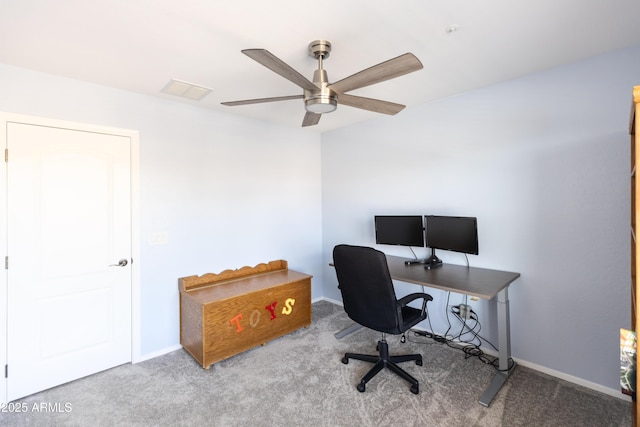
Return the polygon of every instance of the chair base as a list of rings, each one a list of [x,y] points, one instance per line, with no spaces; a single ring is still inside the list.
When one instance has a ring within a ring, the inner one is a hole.
[[[369,355],[353,353],[345,353],[341,363],[348,364],[349,359],[354,359],[374,363],[374,365],[356,387],[358,391],[365,392],[366,383],[370,381],[373,377],[383,369],[388,368],[393,372],[407,381],[411,384],[411,392],[415,394],[419,394],[419,383],[415,378],[398,366],[398,363],[409,361],[415,361],[416,365],[422,366],[422,355],[417,354],[390,356],[386,340],[382,339],[377,344],[378,355]]]

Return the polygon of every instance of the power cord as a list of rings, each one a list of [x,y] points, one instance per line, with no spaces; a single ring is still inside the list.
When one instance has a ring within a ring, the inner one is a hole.
[[[413,336],[419,336],[428,338],[434,341],[434,343],[446,343],[446,338],[428,331],[416,330],[412,329],[410,330],[413,334]],[[428,306],[426,309],[427,316],[426,319],[428,321],[430,329],[433,330],[431,323],[431,317],[428,312]],[[417,341],[409,339],[410,342],[420,344],[428,344],[428,342],[422,341]],[[411,335],[408,336],[411,337]]]
[[[499,357],[488,356],[480,347],[483,342],[487,343],[496,351],[498,351],[497,347],[491,342],[479,334],[482,328],[477,315],[469,306],[469,319],[464,319],[461,315],[459,306],[450,306],[450,309],[447,313],[447,318],[448,328],[444,336],[433,333],[433,329],[429,316],[428,320],[430,331],[423,331],[413,330],[414,335],[428,338],[437,343],[443,343],[451,348],[462,351],[465,355],[465,359],[472,357],[476,357],[482,362],[491,366],[498,371],[503,372],[507,372],[513,369],[516,365],[515,361],[511,358],[508,359],[507,369],[499,369]],[[457,335],[448,335],[452,328],[449,318],[449,312],[461,323],[461,328]],[[447,296],[447,307],[449,307],[450,292]],[[474,321],[472,325],[467,324],[470,321]],[[469,334],[470,338],[466,338]]]

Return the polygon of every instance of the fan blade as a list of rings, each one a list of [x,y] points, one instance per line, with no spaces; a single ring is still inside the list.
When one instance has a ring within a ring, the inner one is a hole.
[[[303,120],[302,127],[310,126],[318,124],[322,114],[319,114],[307,112],[306,113]]]
[[[331,89],[339,94],[367,86],[384,81],[422,69],[423,67],[422,63],[411,52],[373,66],[327,86]]]
[[[304,95],[291,95],[293,96],[272,97],[268,98],[264,98],[244,100],[227,102],[222,102],[221,105],[231,106],[235,106],[252,104],[261,103],[280,101],[296,99],[303,99]]]
[[[318,87],[297,71],[265,49],[246,49],[241,51],[243,53],[274,72],[278,74],[302,88],[307,90],[314,91],[318,90]]]
[[[345,94],[337,95],[339,104],[385,114],[394,115],[406,107],[400,104],[380,100]]]

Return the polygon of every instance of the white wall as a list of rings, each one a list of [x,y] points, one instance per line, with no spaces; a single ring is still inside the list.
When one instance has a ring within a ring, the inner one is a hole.
[[[141,357],[161,352],[179,344],[178,277],[233,269],[277,259],[287,259],[290,268],[314,275],[312,297],[322,296],[320,136],[300,129],[289,129],[209,111],[182,103],[148,97],[8,66],[0,65],[0,110],[4,111],[136,130],[140,131],[141,214],[141,297]],[[149,239],[155,232],[168,233],[168,245],[150,246]]]
[[[629,143],[628,126],[632,86],[640,84],[640,47],[622,51],[408,109],[393,118],[383,118],[322,135],[323,248],[325,263],[325,296],[340,300],[334,273],[328,266],[334,244],[348,243],[374,246],[373,215],[378,214],[430,214],[478,216],[480,256],[469,256],[470,265],[520,272],[521,276],[510,289],[512,356],[529,364],[615,392],[619,387],[619,327],[630,327],[629,178]],[[497,342],[495,310],[485,300],[470,303],[480,315],[483,335]],[[429,289],[434,298],[430,309],[434,330],[444,333],[446,293]],[[446,263],[465,264],[464,255],[437,252]],[[384,252],[411,257],[409,249],[378,245]],[[398,284],[400,294],[417,290],[413,286]],[[451,304],[462,303],[462,297],[453,295]]]
[[[177,278],[243,266],[280,258],[288,259],[291,268],[314,274],[313,295],[339,299],[333,271],[327,266],[335,243],[373,244],[372,218],[374,214],[429,213],[476,215],[480,222],[480,256],[470,256],[471,265],[516,271],[523,275],[511,288],[513,357],[611,389],[618,389],[618,327],[629,327],[629,244],[628,123],[631,87],[640,83],[640,48],[630,49],[403,111],[396,117],[386,117],[322,135],[322,149],[319,136],[300,129],[288,129],[189,106],[7,66],[0,65],[0,110],[9,112],[139,130],[141,150],[142,354],[152,354],[179,344]],[[486,302],[471,303],[481,316],[488,338],[495,339],[495,314]],[[431,305],[435,329],[443,327],[444,294],[431,291],[436,299]],[[151,247],[147,238],[156,231],[168,232],[169,244]],[[444,261],[463,264],[460,254],[441,254]],[[385,247],[386,252],[409,256],[406,251]],[[413,291],[407,284],[400,291]]]

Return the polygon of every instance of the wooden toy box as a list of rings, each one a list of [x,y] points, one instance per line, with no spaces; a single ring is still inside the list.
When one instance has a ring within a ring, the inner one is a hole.
[[[291,332],[302,327],[307,327],[311,322],[311,276],[300,272],[289,270],[286,261],[280,260],[251,267],[246,267],[236,270],[226,270],[218,274],[209,273],[202,276],[190,276],[179,279],[180,307],[180,341],[182,346],[207,370],[212,364]]]

